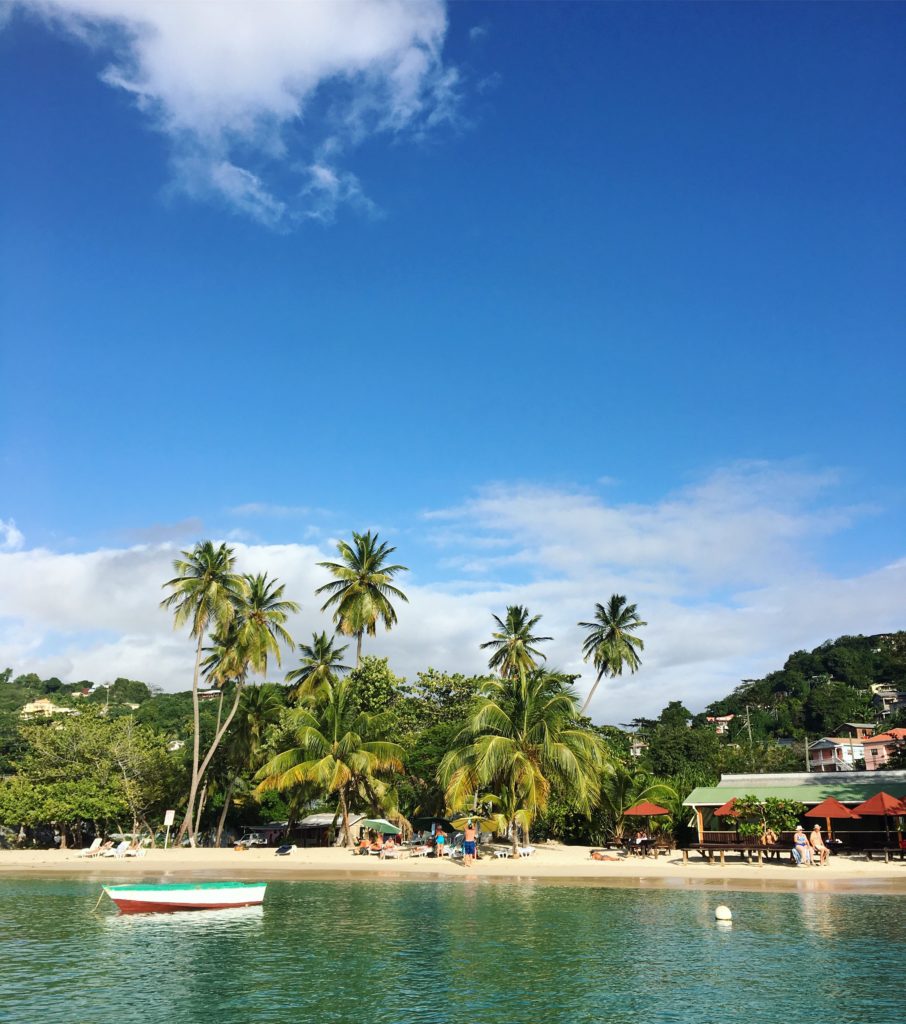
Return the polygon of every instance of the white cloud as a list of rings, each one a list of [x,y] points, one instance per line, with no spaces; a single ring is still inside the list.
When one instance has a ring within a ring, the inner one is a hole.
[[[171,140],[176,185],[195,198],[214,198],[268,226],[285,228],[306,216],[328,219],[330,210],[345,201],[369,212],[373,209],[355,176],[315,157],[339,153],[376,132],[421,132],[451,117],[457,100],[458,73],[444,64],[441,53],[447,28],[444,0],[368,0],[285,2],[162,2],[158,0],[19,0],[20,5],[113,59],[101,76],[107,84],[132,96],[138,108]],[[301,165],[307,169],[297,190],[276,184],[282,172],[298,163],[299,151],[309,156]],[[338,186],[329,198],[317,186],[311,168],[322,165],[337,177]]]
[[[21,531],[17,529],[14,520],[11,519],[7,521],[0,519],[0,552],[16,551],[24,545],[25,538]]]
[[[411,604],[400,606],[398,628],[366,640],[366,651],[388,656],[396,671],[409,677],[426,666],[477,673],[486,665],[478,644],[489,636],[492,614],[521,602],[542,615],[543,632],[557,638],[548,648],[550,664],[582,675],[581,690],[587,690],[594,675],[579,657],[582,634],[576,623],[591,618],[594,604],[617,591],[637,602],[648,624],[643,667],[638,674],[603,683],[592,709],[597,720],[616,722],[659,711],[670,699],[683,699],[693,710],[730,691],[743,677],[758,676],[780,666],[788,653],[845,633],[875,633],[904,627],[901,596],[906,589],[906,559],[892,557],[887,564],[843,576],[820,564],[811,542],[858,524],[859,513],[826,504],[835,477],[758,464],[736,466],[650,504],[620,505],[592,495],[537,487],[498,485],[457,508],[434,513],[423,526],[439,546],[441,559],[470,564],[486,574],[421,585],[403,583]],[[0,553],[0,664],[70,679],[129,676],[174,689],[188,686],[193,655],[187,637],[173,632],[168,614],[157,607],[177,547],[160,544],[71,554],[35,549]],[[235,543],[240,569],[277,574],[304,609],[292,628],[298,639],[330,625],[313,590],[327,579],[316,563],[336,554],[325,544]],[[425,566],[419,566],[419,580],[432,576]]]

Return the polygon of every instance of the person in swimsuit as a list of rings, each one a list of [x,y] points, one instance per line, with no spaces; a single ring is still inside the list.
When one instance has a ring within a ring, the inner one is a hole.
[[[809,838],[812,855],[812,862],[817,866],[823,866],[826,862],[829,856],[829,850],[825,843],[821,834],[821,826],[816,823]]]
[[[441,859],[444,855],[444,851],[446,840],[445,833],[442,828],[438,828],[435,838],[435,856]]]
[[[467,823],[464,833],[463,851],[464,857],[464,866],[471,867],[476,853],[476,829],[471,818]]]
[[[793,856],[798,866],[804,866],[811,863],[811,848],[804,831],[803,826],[799,825],[794,833],[793,842]]]

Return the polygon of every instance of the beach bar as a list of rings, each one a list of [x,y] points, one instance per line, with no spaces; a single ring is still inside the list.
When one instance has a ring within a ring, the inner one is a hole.
[[[803,773],[773,774],[724,774],[716,786],[695,788],[683,803],[693,811],[699,844],[732,844],[736,838],[736,829],[724,815],[715,813],[734,799],[750,795],[762,800],[772,798],[794,801],[804,804],[808,812],[831,796],[851,810],[881,791],[900,800],[906,800],[906,771],[880,771],[869,772]],[[886,839],[884,821],[879,817],[863,816],[857,819],[842,820],[834,826],[834,834],[847,850],[865,850],[884,847]]]

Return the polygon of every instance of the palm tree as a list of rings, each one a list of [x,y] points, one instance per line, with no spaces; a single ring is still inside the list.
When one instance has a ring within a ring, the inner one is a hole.
[[[378,534],[369,531],[364,534],[353,533],[353,545],[339,540],[337,547],[342,563],[326,562],[317,563],[335,576],[335,580],[317,589],[316,594],[330,594],[322,607],[322,612],[334,605],[334,620],[340,633],[356,637],[356,668],[360,665],[363,634],[375,635],[378,620],[389,630],[397,621],[396,613],[390,601],[390,596],[408,602],[406,595],[391,583],[398,573],[408,571],[407,567],[395,564],[386,564],[388,557],[396,549],[378,541]]]
[[[201,541],[190,551],[182,551],[182,558],[173,562],[175,577],[162,585],[172,591],[161,603],[161,607],[173,610],[175,629],[189,623],[191,636],[196,638],[196,655],[192,687],[193,709],[193,751],[192,772],[186,814],[178,833],[178,840],[187,830],[194,845],[193,812],[200,780],[199,765],[200,743],[198,686],[204,636],[212,626],[223,632],[228,628],[245,591],[244,579],[234,572],[235,556],[232,549],[223,544],[216,547],[212,541]]]
[[[550,640],[553,638],[532,635],[532,631],[540,620],[541,615],[531,617],[527,608],[519,605],[507,606],[505,621],[494,615],[499,631],[492,633],[492,640],[480,645],[481,649],[491,648],[493,652],[488,662],[490,669],[499,671],[502,678],[517,678],[521,672],[528,673],[537,668],[536,658],[545,659],[545,655],[533,645]]]
[[[268,731],[279,722],[284,705],[280,688],[274,684],[266,683],[260,686],[249,687],[244,690],[236,715],[234,727],[229,739],[228,762],[231,767],[216,835],[215,846],[219,845],[235,787],[243,772],[250,770],[254,772],[259,768],[265,750]]]
[[[309,697],[304,705],[288,712],[286,717],[295,745],[276,755],[261,768],[255,777],[260,780],[257,792],[290,790],[300,784],[314,782],[326,794],[338,794],[342,814],[345,845],[351,846],[349,826],[349,798],[360,785],[377,785],[376,773],[386,770],[402,770],[403,749],[397,744],[384,739],[392,723],[387,715],[369,715],[358,710],[353,685],[348,678],[325,684],[319,697]]]
[[[591,690],[582,707],[581,714],[585,713],[603,675],[614,677],[622,674],[625,665],[629,666],[631,673],[635,673],[642,663],[638,652],[644,649],[644,641],[639,637],[632,635],[634,631],[648,624],[639,618],[636,604],[628,604],[625,596],[612,594],[606,607],[597,602],[595,608],[595,621],[578,623],[588,632],[583,644],[583,657],[585,661],[592,660],[598,674]]]
[[[340,663],[348,646],[334,648],[334,639],[328,636],[325,630],[320,634],[312,633],[312,643],[308,645],[300,643],[298,649],[302,656],[300,667],[287,673],[286,682],[296,684],[293,694],[295,699],[303,699],[308,696],[317,695],[326,685],[335,681],[338,673],[348,671],[349,667]]]
[[[488,679],[482,685],[474,710],[455,742],[455,748],[443,757],[438,776],[445,788],[448,805],[454,809],[465,807],[480,787],[488,787],[507,808],[523,811],[526,822],[546,808],[553,784],[565,786],[576,809],[588,814],[597,800],[599,775],[605,764],[606,750],[601,738],[578,725],[578,698],[565,678],[558,674],[537,670],[529,675],[521,672],[518,678]]]
[[[235,683],[233,704],[225,720],[219,726],[199,769],[199,779],[203,776],[238,709],[249,670],[266,675],[269,658],[272,654],[279,666],[281,662],[281,643],[293,648],[296,644],[284,625],[291,613],[299,612],[299,604],[283,597],[285,586],[269,579],[265,574],[243,576],[246,593],[238,604],[236,612],[226,634],[216,636],[221,644],[215,648],[210,659],[210,677],[222,686],[231,678]]]

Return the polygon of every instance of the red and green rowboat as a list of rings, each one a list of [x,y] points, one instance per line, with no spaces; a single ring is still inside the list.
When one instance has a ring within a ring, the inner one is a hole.
[[[267,883],[219,882],[151,884],[127,884],[104,886],[104,890],[123,913],[149,912],[166,913],[189,910],[221,909],[261,905],[264,898]]]

